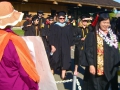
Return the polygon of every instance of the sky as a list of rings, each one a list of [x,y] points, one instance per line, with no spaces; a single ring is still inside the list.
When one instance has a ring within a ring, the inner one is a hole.
[[[120,3],[120,0],[112,0],[117,2]],[[117,13],[120,13],[120,11],[117,11]]]
[[[120,3],[120,0],[112,0],[117,2]]]

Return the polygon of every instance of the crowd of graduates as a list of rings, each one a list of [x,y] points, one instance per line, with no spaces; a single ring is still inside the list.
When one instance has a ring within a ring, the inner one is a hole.
[[[79,65],[85,66],[86,67],[84,75],[84,79],[83,83],[82,90],[107,90],[112,87],[112,90],[118,90],[117,81],[117,69],[119,65],[120,57],[118,47],[118,41],[120,37],[120,33],[119,24],[120,26],[119,17],[116,22],[115,20],[114,22],[114,17],[111,21],[109,15],[109,11],[99,12],[97,14],[94,18],[87,14],[84,14],[80,16],[77,21],[72,15],[67,15],[63,10],[55,14],[57,15],[51,16],[49,15],[46,19],[42,16],[44,15],[42,11],[38,11],[36,15],[32,17],[31,15],[28,15],[26,20],[23,25],[23,29],[25,32],[24,36],[39,36],[42,38],[48,58],[51,69],[51,71],[54,75],[55,71],[56,70],[60,70],[61,74],[62,75],[60,75],[63,80],[66,78],[66,70],[70,70],[71,62],[71,47],[72,49],[74,45],[75,46],[74,59],[74,64],[75,66],[74,71],[74,75],[78,75],[78,69]]]
[[[54,70],[59,69],[60,69],[62,73],[61,74],[61,78],[64,79],[65,77],[66,70],[68,70],[70,69],[71,61],[70,54],[70,50],[72,47],[72,46],[76,45],[75,50],[75,55],[76,60],[78,60],[79,56],[78,54],[79,48],[82,48],[83,44],[84,41],[87,34],[92,28],[89,24],[91,23],[92,19],[88,15],[84,15],[80,17],[80,21],[81,20],[78,24],[75,19],[75,18],[72,17],[74,16],[68,15],[68,17],[64,11],[57,12],[55,16],[50,16],[50,15],[46,18],[43,17],[43,15],[44,15],[42,11],[38,11],[37,14],[32,17],[31,15],[27,15],[26,17],[26,21],[23,24],[24,36],[39,36],[42,38],[46,51],[49,61],[52,73],[54,73]],[[79,63],[80,62],[76,61],[75,63]],[[82,40],[79,39],[82,38]]]

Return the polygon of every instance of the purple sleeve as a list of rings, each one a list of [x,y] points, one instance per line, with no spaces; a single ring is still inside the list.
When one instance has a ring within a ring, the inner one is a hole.
[[[38,83],[34,82],[28,75],[22,66],[20,62],[20,60],[16,50],[15,48],[16,47],[12,48],[13,53],[12,53],[15,61],[16,63],[16,67],[17,65],[20,76],[22,79],[27,85],[30,89],[31,90],[38,90]],[[13,46],[14,46],[14,45],[13,44]]]

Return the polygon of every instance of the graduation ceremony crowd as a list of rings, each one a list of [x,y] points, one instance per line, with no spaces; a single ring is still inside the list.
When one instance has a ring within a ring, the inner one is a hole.
[[[60,75],[63,80],[66,78],[66,70],[70,70],[71,62],[71,58],[70,53],[73,46],[75,46],[74,59],[74,63],[75,67],[74,71],[74,75],[78,75],[78,69],[79,65],[85,66],[86,67],[84,75],[84,78],[82,90],[108,90],[110,86],[113,90],[117,90],[118,87],[117,82],[117,70],[119,65],[120,57],[119,53],[118,42],[120,30],[118,26],[120,25],[120,22],[116,21],[116,23],[111,20],[110,19],[109,15],[110,11],[108,11],[98,12],[94,18],[87,14],[84,14],[80,16],[78,20],[77,20],[71,15],[67,15],[66,12],[62,11],[58,12],[53,16],[49,15],[45,20],[43,11],[38,11],[36,16],[27,15],[27,19],[23,25],[23,29],[25,32],[24,36],[36,36],[40,35],[43,41],[49,61],[49,62],[51,69],[51,73],[52,71],[53,75],[55,70],[60,70],[61,74],[62,75]],[[33,22],[33,24],[30,23]]]
[[[73,74],[77,76],[78,74],[78,66],[84,66],[85,68],[84,77],[82,86],[82,90],[118,90],[118,77],[117,73],[120,62],[120,57],[119,48],[118,44],[120,36],[120,27],[118,27],[120,24],[119,20],[113,23],[109,16],[110,11],[102,11],[96,13],[95,17],[93,17],[88,14],[83,14],[77,19],[71,15],[67,15],[67,12],[61,11],[57,12],[54,16],[49,15],[47,18],[44,18],[44,11],[37,11],[35,16],[29,15],[26,16],[26,20],[23,24],[22,30],[24,30],[24,36],[39,36],[42,38],[48,59],[52,74],[54,74],[56,70],[60,71],[61,73],[60,75],[62,80],[66,80],[66,72],[71,69],[71,62],[72,64],[71,55],[71,51],[75,46],[74,57],[74,69]],[[24,41],[11,30],[11,26],[15,26],[15,22],[21,21],[23,14],[20,12],[14,10],[12,5],[8,2],[0,2],[0,20],[3,20],[0,23],[0,47],[1,45],[0,52],[0,90],[38,90],[39,77],[36,70],[34,65],[28,53],[30,53],[24,48],[28,47],[24,44]],[[4,13],[2,12],[6,7],[6,11]]]

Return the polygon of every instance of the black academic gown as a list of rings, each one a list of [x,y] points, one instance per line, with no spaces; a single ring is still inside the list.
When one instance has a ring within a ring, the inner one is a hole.
[[[44,28],[41,29],[41,34],[44,45],[47,50],[48,44],[48,39],[47,39],[49,32],[50,25],[46,24],[45,24]]]
[[[50,45],[51,45],[55,46],[56,50],[54,53],[52,57],[55,64],[54,67],[54,69],[61,68],[59,69],[68,70],[70,68],[71,62],[70,52],[70,48],[72,45],[72,39],[73,41],[72,36],[72,31],[68,25],[67,25],[63,27],[60,26],[56,24],[55,24],[51,27],[50,32],[50,40],[49,38]]]
[[[72,33],[73,36],[72,45],[75,45],[77,40],[76,39],[76,34],[78,27],[77,26],[73,26],[72,22],[71,24],[68,24],[68,25],[71,30],[73,34]]]
[[[24,36],[28,36],[29,32],[29,30],[28,32],[29,26],[26,26],[30,24],[30,21],[26,20],[23,24],[23,26],[22,30],[24,30]]]
[[[89,33],[88,34],[85,41],[85,51],[87,59],[86,58],[87,62],[86,60],[86,66],[88,63],[88,67],[86,67],[84,76],[83,87],[82,87],[83,89],[81,90],[108,90],[109,83],[110,84],[111,84],[111,80],[115,77],[117,71],[117,67],[118,67],[120,61],[120,57],[119,50],[113,47],[111,47],[104,42],[104,74],[103,76],[99,76],[90,74],[89,70],[89,66],[92,65],[94,65],[96,69],[97,65],[96,66],[97,62],[97,45],[96,34],[93,32],[91,32]],[[114,90],[116,89],[111,89]]]
[[[48,38],[49,36],[49,30],[51,25],[50,24],[46,24],[44,27],[44,28],[41,29],[41,35],[44,45],[47,55],[51,69],[52,68],[51,65],[52,67],[51,63],[52,63],[50,60],[50,50],[51,50]]]
[[[27,28],[25,36],[36,36],[36,32],[35,27],[36,26],[32,25],[28,27]]]
[[[45,24],[44,28],[41,29],[41,35],[44,45],[46,49],[49,47],[49,40],[50,34],[50,30],[52,27],[54,23],[50,24],[52,25],[48,24]],[[50,27],[51,27],[51,28],[50,29]]]
[[[85,58],[84,49],[84,41],[80,40],[85,37],[86,37],[89,31],[90,31],[89,28],[89,27],[84,28],[82,27],[78,27],[75,32],[74,34],[75,38],[74,37],[75,46],[74,59],[75,66],[76,65],[85,65],[85,64],[81,62],[83,62]]]

